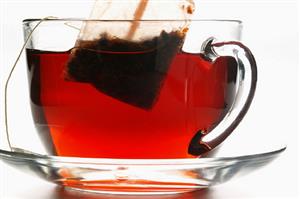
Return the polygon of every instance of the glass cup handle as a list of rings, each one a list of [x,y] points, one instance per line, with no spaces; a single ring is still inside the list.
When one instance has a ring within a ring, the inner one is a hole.
[[[256,88],[257,78],[257,69],[256,62],[253,55],[248,47],[239,42],[235,41],[223,42],[214,42],[216,38],[208,38],[203,44],[201,50],[205,57],[209,60],[213,62],[218,58],[224,56],[230,56],[235,58],[237,63],[237,87],[235,99],[232,104],[228,112],[224,117],[222,121],[216,126],[206,131],[200,130],[195,136],[192,140],[189,149],[189,153],[193,155],[202,154],[209,151],[219,145],[223,140],[227,138],[238,125],[241,121],[247,112],[250,106],[253,99]]]

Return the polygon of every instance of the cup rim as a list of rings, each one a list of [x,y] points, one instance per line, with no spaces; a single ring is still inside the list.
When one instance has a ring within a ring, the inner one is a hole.
[[[27,18],[22,21],[22,23],[28,23],[42,21],[40,20],[47,21],[81,21],[108,22],[130,22],[134,21],[147,22],[172,22],[189,21],[194,22],[192,21],[203,22],[216,22],[231,23],[235,23],[239,25],[241,25],[243,22],[241,20],[237,19],[191,19],[187,20],[179,19],[146,19],[138,20],[118,19],[95,19],[77,18]]]

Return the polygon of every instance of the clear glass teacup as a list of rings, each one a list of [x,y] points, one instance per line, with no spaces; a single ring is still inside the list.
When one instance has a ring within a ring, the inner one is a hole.
[[[70,19],[48,19],[41,21],[37,19],[28,19],[23,22],[25,38],[30,37],[26,47],[31,108],[35,126],[46,152],[36,151],[37,153],[61,156],[97,158],[148,159],[166,159],[199,157],[217,146],[235,129],[246,113],[251,103],[255,90],[257,75],[255,60],[249,49],[239,42],[242,29],[242,22],[233,20],[190,20],[188,26],[184,20],[137,20],[142,31],[154,33],[152,37],[137,36],[129,42],[119,29],[131,25],[132,20],[92,20]],[[99,33],[99,37],[85,40],[78,40],[79,29],[86,22],[90,25],[104,30]]]
[[[250,106],[255,92],[257,77],[257,70],[255,60],[249,49],[239,41],[241,36],[242,22],[235,20],[98,20],[43,18],[23,20],[26,56],[29,87],[29,98],[33,124],[36,129],[16,130],[20,110],[11,115],[14,103],[20,98],[8,98],[8,85],[21,54],[13,66],[5,86],[5,125],[9,151],[0,149],[0,158],[12,165],[32,172],[52,182],[79,190],[106,193],[134,194],[179,193],[209,186],[229,180],[234,175],[243,171],[248,172],[269,162],[286,148],[269,153],[250,156],[225,158],[207,158],[203,157],[227,138],[242,120]],[[86,25],[101,31],[91,38],[82,37],[80,30]],[[125,30],[134,23],[139,27],[135,33],[129,37]]]

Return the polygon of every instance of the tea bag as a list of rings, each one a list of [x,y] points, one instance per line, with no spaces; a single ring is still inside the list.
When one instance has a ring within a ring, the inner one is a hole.
[[[185,34],[188,28],[189,21],[194,9],[194,4],[192,0],[172,0],[168,1],[148,0],[122,1],[114,0],[96,0],[90,16],[90,20],[84,23],[82,27],[74,49],[72,49],[70,59],[65,71],[65,80],[89,83],[101,92],[122,102],[144,109],[151,109],[157,100],[160,91],[172,60],[182,45]],[[140,21],[141,19],[151,21]]]

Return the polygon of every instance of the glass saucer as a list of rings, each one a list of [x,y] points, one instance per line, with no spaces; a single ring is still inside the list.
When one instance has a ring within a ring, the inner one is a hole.
[[[25,172],[31,172],[48,181],[74,189],[84,191],[100,193],[127,194],[167,194],[187,192],[220,184],[228,181],[235,177],[247,174],[268,164],[286,149],[286,147],[281,147],[268,152],[243,156],[229,157],[206,157],[191,159],[113,159],[87,158],[82,158],[47,156],[30,153],[20,150],[20,152],[13,152],[0,150],[0,159],[9,164]]]

